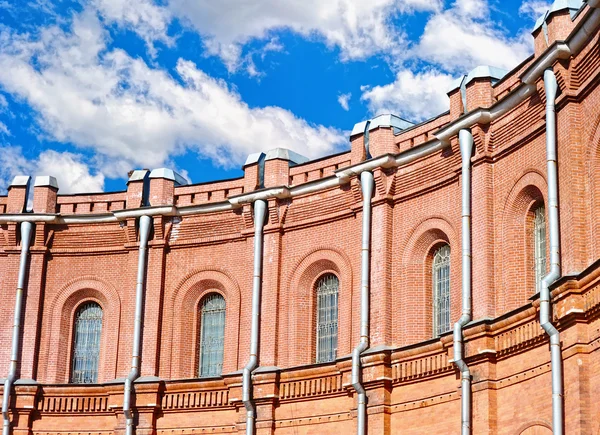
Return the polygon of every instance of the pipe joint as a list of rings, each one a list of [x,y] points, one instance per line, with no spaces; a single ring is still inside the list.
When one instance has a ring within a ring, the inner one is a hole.
[[[252,398],[252,373],[259,365],[258,358],[260,330],[260,306],[262,283],[263,245],[264,227],[267,221],[268,211],[267,202],[263,199],[258,199],[254,201],[254,224],[255,228],[254,237],[254,252],[252,305],[250,351],[249,361],[243,370],[242,385],[242,400],[247,411],[246,420],[246,435],[254,435],[255,431],[256,410]]]
[[[138,251],[138,263],[136,281],[134,331],[131,368],[128,376],[125,381],[124,388],[123,411],[126,421],[126,435],[133,435],[135,425],[133,412],[131,408],[131,399],[134,388],[134,381],[140,376],[141,356],[141,337],[143,326],[143,306],[145,289],[144,285],[146,273],[148,242],[152,228],[153,219],[148,215],[142,215],[139,219],[139,237],[140,241]]]
[[[540,280],[540,325],[549,337],[551,346],[552,407],[552,430],[555,435],[562,435],[564,427],[564,405],[562,397],[563,386],[562,359],[560,344],[560,333],[551,321],[551,298],[550,285],[560,277],[560,240],[558,194],[557,148],[556,131],[556,116],[555,101],[558,90],[556,77],[552,69],[548,68],[544,72],[544,85],[546,96],[546,151],[548,190],[547,195],[548,199],[548,218],[550,261],[551,267],[550,272]]]
[[[4,383],[2,407],[3,425],[3,435],[10,435],[10,415],[9,410],[13,383],[18,379],[17,370],[20,352],[20,342],[21,322],[24,300],[24,296],[28,275],[29,253],[32,238],[33,226],[32,222],[23,222],[20,224],[21,240],[21,248],[19,268],[18,273],[17,288],[15,296],[15,302],[12,337],[11,348],[11,359],[9,367],[9,372]]]
[[[370,281],[370,260],[371,238],[371,215],[372,217],[371,203],[374,192],[375,183],[373,174],[368,171],[363,171],[360,176],[361,189],[363,200],[363,210],[361,252],[361,285],[360,298],[361,302],[360,319],[360,343],[352,350],[352,371],[351,376],[352,386],[358,395],[357,408],[357,434],[362,435],[366,433],[366,410],[367,398],[365,389],[362,383],[361,374],[361,353],[368,349],[369,345],[370,305],[369,303],[370,293],[369,285]]]

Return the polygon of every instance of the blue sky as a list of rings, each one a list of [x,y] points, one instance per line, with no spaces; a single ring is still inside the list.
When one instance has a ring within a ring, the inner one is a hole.
[[[348,149],[348,133],[355,123],[379,113],[395,113],[416,123],[447,110],[446,91],[451,80],[481,64],[511,69],[532,52],[531,26],[551,2],[537,0],[253,0],[0,0],[0,194],[4,194],[14,174],[56,175],[62,193],[123,190],[129,169],[171,167],[194,183],[243,175],[240,168],[249,153],[284,146],[312,158]]]

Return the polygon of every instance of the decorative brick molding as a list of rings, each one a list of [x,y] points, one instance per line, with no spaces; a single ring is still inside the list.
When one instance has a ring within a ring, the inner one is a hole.
[[[327,273],[332,273],[337,276],[339,282],[338,311],[339,315],[338,326],[338,356],[348,354],[351,350],[352,332],[351,313],[352,309],[351,302],[353,298],[353,277],[349,259],[342,252],[328,248],[313,248],[292,269],[292,273],[287,282],[286,291],[288,319],[287,335],[286,339],[290,343],[304,342],[309,345],[288,347],[288,365],[292,366],[313,363],[315,358],[315,351],[314,344],[316,336],[315,332],[316,324],[316,295],[315,284],[320,277]]]
[[[226,304],[226,321],[224,351],[223,374],[235,371],[239,365],[239,331],[241,295],[238,285],[232,276],[222,270],[198,270],[190,273],[179,282],[172,294],[168,303],[169,308],[172,313],[171,326],[165,325],[164,331],[172,336],[167,342],[171,347],[171,378],[193,378],[198,376],[198,348],[200,329],[200,304],[202,299],[210,293],[218,293],[224,297]]]
[[[100,357],[98,374],[100,383],[116,378],[117,346],[121,315],[121,303],[119,294],[115,288],[104,280],[94,276],[85,276],[70,281],[59,290],[45,311],[46,315],[43,320],[46,326],[44,329],[50,333],[42,338],[47,354],[41,359],[44,370],[42,377],[58,383],[69,382],[73,337],[74,318],[77,308],[87,301],[97,302],[102,308],[103,316]]]

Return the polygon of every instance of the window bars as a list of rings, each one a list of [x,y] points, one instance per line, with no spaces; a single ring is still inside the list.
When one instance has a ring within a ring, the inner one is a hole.
[[[437,249],[434,254],[432,268],[434,309],[433,324],[434,334],[438,336],[450,330],[450,246],[446,244]]]
[[[317,307],[316,338],[316,363],[334,361],[337,355],[338,327],[338,294],[339,282],[337,277],[332,274],[326,274],[319,279],[316,285]]]
[[[98,379],[98,369],[103,312],[101,307],[96,302],[87,302],[78,309],[75,317],[73,347],[73,352],[71,382],[81,384],[97,383]]]
[[[543,204],[537,207],[534,211],[534,224],[533,228],[534,256],[535,286],[535,292],[539,292],[539,283],[546,273],[546,231],[545,208]]]
[[[223,363],[225,325],[226,303],[224,298],[219,294],[213,293],[204,298],[201,308],[201,325],[199,357],[199,377],[206,377],[221,376]]]

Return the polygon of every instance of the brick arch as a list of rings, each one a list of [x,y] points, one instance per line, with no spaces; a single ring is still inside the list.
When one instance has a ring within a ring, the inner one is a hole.
[[[353,289],[352,276],[352,268],[349,260],[342,252],[329,248],[317,248],[306,254],[301,260],[296,263],[288,280],[287,290],[288,316],[287,328],[288,356],[288,365],[292,366],[305,364],[314,362],[315,342],[315,284],[320,277],[327,273],[332,273],[338,277],[339,281],[338,314],[338,356],[346,355],[351,352],[352,324],[351,318]],[[305,343],[311,344],[307,347]]]
[[[69,382],[73,337],[73,327],[76,310],[84,303],[90,301],[98,303],[103,311],[103,317],[98,377],[99,383],[114,379],[117,374],[117,366],[118,344],[121,316],[121,302],[118,292],[110,283],[93,276],[83,276],[75,279],[64,285],[50,302],[44,330],[49,331],[45,338],[46,358],[47,366],[45,372],[46,382],[63,383]]]
[[[170,378],[197,378],[197,356],[200,331],[199,306],[202,299],[209,294],[218,293],[224,297],[226,304],[226,318],[224,352],[223,373],[229,373],[238,370],[240,313],[241,295],[239,286],[230,274],[222,270],[201,270],[192,272],[181,280],[170,297],[167,309],[171,310],[172,316],[164,316],[167,318],[171,317],[171,325],[164,330],[170,331],[170,336],[166,342],[171,343],[170,356]]]
[[[394,288],[394,292],[410,293],[411,297],[403,300],[411,300],[411,305],[400,306],[394,305],[400,314],[393,319],[394,341],[404,345],[432,338],[433,334],[433,307],[432,266],[433,255],[436,249],[444,244],[450,245],[451,252],[450,256],[451,316],[452,322],[459,317],[461,304],[460,295],[460,273],[461,269],[460,242],[457,232],[448,220],[439,216],[425,219],[416,225],[407,238],[400,262],[395,265],[399,278],[399,287]],[[403,299],[394,295],[393,300]]]
[[[502,286],[498,290],[496,297],[497,314],[501,314],[516,308],[526,303],[535,292],[532,231],[533,227],[533,218],[532,209],[540,203],[547,204],[545,193],[547,189],[546,180],[542,174],[533,169],[524,173],[514,185],[508,196],[503,210],[500,242],[501,248],[498,254],[498,264],[501,269]],[[511,258],[510,262],[506,262],[506,258]]]
[[[552,429],[551,425],[547,422],[539,420],[540,421],[535,421],[527,423],[522,426],[516,431],[516,435],[552,435]]]
[[[597,243],[591,242],[600,238],[600,114],[596,120],[588,143],[587,152],[585,163],[587,167],[588,177],[590,181],[590,209],[587,210],[591,221],[590,223],[592,232],[589,245],[592,252],[590,253],[594,259],[600,257],[600,248]]]

